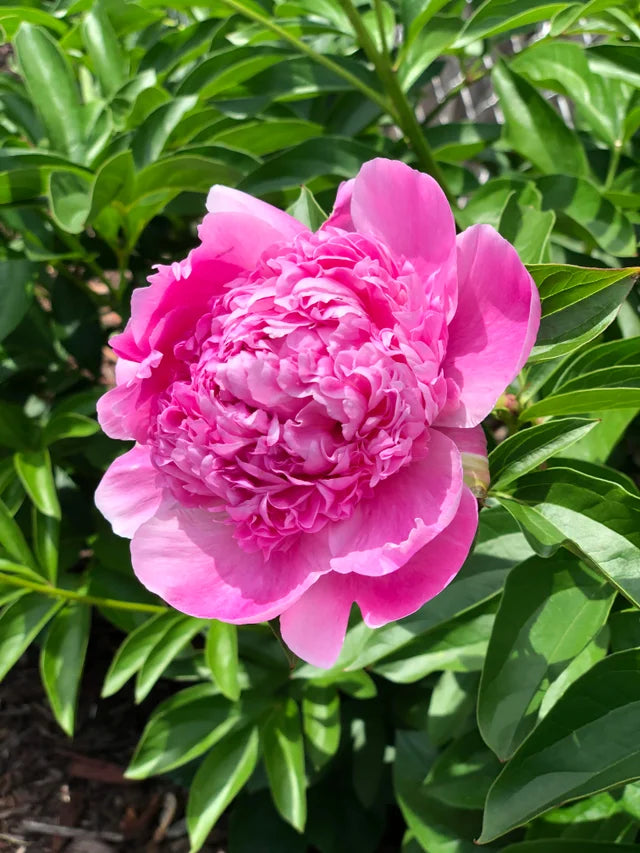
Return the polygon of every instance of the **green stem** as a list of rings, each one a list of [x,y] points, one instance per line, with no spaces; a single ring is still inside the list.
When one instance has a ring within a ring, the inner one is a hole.
[[[381,46],[382,44],[382,56],[385,62],[391,65],[389,49],[386,41],[382,0],[373,0],[373,3],[379,31]]]
[[[50,597],[59,598],[87,605],[93,605],[108,608],[139,612],[156,613],[165,613],[169,608],[160,605],[148,604],[124,601],[87,595],[47,584],[34,582],[22,577],[0,573],[0,583],[37,592]]]
[[[390,106],[387,99],[380,93],[376,91],[346,69],[342,67],[337,63],[317,52],[310,47],[303,41],[290,33],[267,17],[248,8],[236,0],[221,0],[225,5],[242,15],[262,25],[293,46],[299,51],[312,59],[346,81],[379,106],[385,112],[390,112]]]
[[[622,151],[621,145],[615,144],[612,150],[604,186],[605,190],[610,189],[616,174]]]
[[[424,135],[413,108],[402,89],[393,68],[378,51],[362,21],[361,17],[351,0],[338,0],[339,4],[347,16],[363,50],[373,65],[393,107],[389,114],[396,122],[413,148],[421,169],[432,176],[439,183],[452,207],[457,208],[457,202],[447,185],[444,176],[433,155]]]

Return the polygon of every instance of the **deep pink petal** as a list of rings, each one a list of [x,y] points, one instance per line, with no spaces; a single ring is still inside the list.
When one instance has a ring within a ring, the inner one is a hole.
[[[350,232],[355,231],[351,214],[351,206],[353,190],[355,179],[351,179],[340,184],[337,193],[333,209],[331,215],[321,228],[328,226],[340,228]]]
[[[329,567],[327,550],[322,536],[306,535],[285,552],[275,552],[267,561],[261,552],[249,553],[241,549],[233,535],[234,527],[218,519],[206,510],[185,508],[175,503],[164,503],[152,518],[140,527],[132,540],[131,552],[134,571],[143,584],[178,610],[197,617],[214,618],[237,624],[260,622],[277,616],[294,602]]]
[[[540,301],[536,286],[513,247],[490,226],[477,224],[457,237],[459,290],[457,311],[449,327],[449,341],[443,368],[453,393],[436,421],[437,426],[469,427],[477,424],[490,413],[500,395],[523,367],[535,341],[540,319]]]
[[[373,496],[360,502],[350,519],[329,526],[329,543],[332,554],[331,567],[335,572],[379,576],[394,572],[450,523],[457,510],[462,490],[462,469],[460,455],[454,443],[440,432],[434,430],[429,433],[428,452],[425,458],[414,460],[404,468],[375,487]]]
[[[308,231],[307,227],[293,217],[279,209],[244,192],[221,185],[214,185],[209,192],[206,204],[207,209],[211,214],[230,213],[240,213],[247,214],[266,223],[280,235],[279,239],[289,240],[302,231]]]
[[[428,175],[414,170],[401,162],[379,158],[365,163],[355,179],[351,205],[351,213],[355,230],[364,234],[371,234],[386,243],[393,252],[411,260],[422,278],[433,305],[440,305],[450,320],[455,310],[457,285],[455,222],[447,199],[437,182]]]
[[[163,492],[157,471],[151,464],[149,449],[138,445],[115,460],[104,475],[95,493],[95,502],[98,509],[110,522],[115,533],[120,536],[131,538],[139,527],[153,516],[161,504]]]
[[[414,555],[408,563],[392,575],[375,578],[367,578],[355,575],[351,577],[354,597],[360,608],[365,622],[368,626],[375,628],[413,613],[447,586],[459,570],[470,550],[477,527],[477,502],[469,490],[464,488],[458,511],[455,517],[446,529]]]
[[[281,614],[280,623],[282,637],[289,648],[299,657],[317,667],[328,668],[335,663],[343,644],[353,599],[350,577],[330,573],[318,579],[297,601]]]

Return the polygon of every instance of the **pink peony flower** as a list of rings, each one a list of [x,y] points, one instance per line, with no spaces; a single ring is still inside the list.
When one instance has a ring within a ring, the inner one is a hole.
[[[182,612],[239,624],[280,617],[284,641],[302,658],[323,668],[333,664],[341,648],[352,603],[356,601],[367,625],[375,628],[414,612],[451,582],[469,552],[477,525],[477,502],[464,480],[462,457],[471,461],[471,480],[483,480],[487,449],[480,423],[527,360],[538,328],[540,309],[536,287],[512,247],[491,226],[473,226],[457,237],[451,211],[437,182],[399,162],[377,159],[364,165],[356,178],[341,185],[331,218],[315,233],[285,213],[239,191],[214,186],[199,233],[200,245],[181,263],[158,267],[149,287],[133,292],[131,321],[110,343],[117,354],[117,386],[99,401],[99,419],[105,431],[114,438],[135,439],[136,446],[112,463],[98,489],[95,502],[119,535],[131,537],[132,566],[142,583]]]

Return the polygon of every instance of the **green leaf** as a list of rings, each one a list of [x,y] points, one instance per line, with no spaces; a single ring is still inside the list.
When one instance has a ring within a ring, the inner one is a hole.
[[[235,184],[242,176],[238,168],[224,161],[200,156],[182,154],[165,158],[144,168],[138,175],[134,192],[134,199],[136,203],[143,197],[165,190],[171,190],[172,197],[178,191],[193,191],[206,192],[214,183]]]
[[[274,157],[251,173],[240,185],[240,189],[258,195],[299,186],[301,182],[306,182],[315,177],[332,175],[342,178],[348,178],[356,174],[363,163],[375,155],[375,151],[370,147],[343,137],[327,136],[320,139],[308,140],[286,152]]]
[[[214,746],[198,770],[191,785],[187,809],[187,823],[191,845],[191,853],[196,853],[203,845],[207,837],[223,812],[249,779],[257,763],[259,747],[259,737],[257,729],[253,727],[248,727],[236,733],[229,735]]]
[[[440,162],[456,163],[473,158],[499,139],[500,133],[500,128],[499,124],[463,122],[465,123],[452,123],[436,125],[425,129],[425,134],[434,154]]]
[[[245,121],[235,126],[217,132],[211,137],[216,143],[247,151],[253,155],[263,156],[300,143],[308,139],[319,137],[323,135],[323,127],[318,124],[297,119],[261,119],[257,122]]]
[[[283,818],[301,833],[304,829],[306,818],[306,803],[304,750],[299,710],[297,704],[292,698],[287,698],[282,705],[276,706],[263,725],[261,731],[261,741],[265,766],[273,799],[277,809]]]
[[[205,647],[205,659],[210,669],[214,682],[228,699],[235,701],[239,698],[240,692],[238,665],[238,649],[237,626],[211,619]]]
[[[551,551],[565,544],[592,566],[596,568],[634,604],[640,607],[640,498],[632,494],[617,483],[595,477],[567,468],[554,467],[543,471],[531,473],[521,479],[514,494],[515,500],[500,497],[500,502],[518,517],[523,526],[532,530],[538,525],[537,532]]]
[[[44,428],[43,433],[43,441],[45,445],[49,445],[63,439],[88,437],[100,431],[99,425],[97,421],[82,414],[71,412],[62,412],[53,415]]]
[[[436,758],[424,782],[429,795],[449,806],[466,809],[482,809],[489,788],[500,770],[500,764],[498,760],[483,742],[476,729],[464,734],[450,745]]]
[[[328,217],[319,205],[311,192],[304,185],[300,189],[300,194],[294,203],[287,208],[287,212],[314,232],[318,230]]]
[[[5,550],[16,560],[30,568],[35,569],[37,565],[35,558],[30,549],[19,526],[5,504],[4,501],[0,500],[0,543]]]
[[[586,51],[589,67],[594,72],[627,83],[636,88],[640,88],[640,44],[599,44],[589,47]]]
[[[503,62],[499,62],[492,71],[492,78],[505,118],[507,140],[517,152],[530,161],[545,174],[555,174],[559,172],[570,175],[585,176],[589,171],[586,156],[578,137],[564,122],[559,115],[531,85],[513,71]]]
[[[521,413],[520,419],[524,421],[543,416],[557,414],[581,414],[600,409],[640,408],[640,370],[637,364],[631,366],[613,366],[589,372],[564,382],[549,396],[533,404]]]
[[[197,95],[202,99],[209,99],[222,94],[235,93],[239,85],[256,77],[276,64],[284,64],[291,59],[291,52],[272,46],[240,45],[242,46],[226,46],[208,57],[194,67],[181,83],[178,90],[180,96]],[[264,81],[260,87],[261,93],[268,94],[273,87]],[[303,76],[299,74],[294,78],[298,84],[302,83]],[[311,63],[305,56],[302,60],[302,67]],[[330,73],[321,68],[320,74]]]
[[[398,79],[403,90],[408,91],[419,81],[421,77],[433,62],[449,49],[460,30],[460,17],[452,15],[436,15],[431,20],[428,27],[416,34],[415,38],[407,42],[398,59]]]
[[[63,21],[43,10],[25,5],[3,5],[0,9],[0,25],[5,34],[7,42],[12,41],[21,23],[25,22],[42,26],[62,35],[67,32],[67,26]]]
[[[33,544],[37,559],[45,575],[51,583],[55,584],[57,578],[59,554],[60,520],[51,516],[42,514],[36,507],[32,507]]]
[[[61,607],[63,603],[35,593],[30,593],[19,598],[7,606],[0,614],[0,681],[1,681],[48,622]]]
[[[101,4],[97,3],[91,7],[82,24],[82,35],[95,73],[99,81],[102,92],[105,97],[113,95],[126,80],[128,63],[126,54],[123,50],[104,8]]]
[[[103,209],[115,199],[121,200],[125,203],[129,200],[134,184],[135,178],[133,157],[129,149],[120,152],[101,164],[96,173],[91,190],[90,208],[86,218],[87,222],[93,222]]]
[[[40,512],[57,519],[61,517],[59,503],[52,470],[50,457],[47,450],[32,451],[19,451],[14,456],[14,464],[18,475],[31,500]]]
[[[169,137],[186,113],[196,105],[198,99],[196,95],[187,96],[174,98],[167,103],[160,106],[149,115],[136,130],[131,143],[131,150],[135,164],[138,169],[155,161],[162,152]]]
[[[609,640],[611,632],[607,624],[598,634],[568,665],[549,686],[544,695],[538,713],[538,718],[542,719],[558,701],[571,684],[606,656],[609,650]]]
[[[528,270],[536,282],[541,296],[543,317],[561,311],[612,287],[619,283],[625,283],[628,278],[633,285],[639,271],[637,267],[619,269],[587,268],[557,264],[528,265]]]
[[[396,755],[393,767],[393,781],[395,796],[407,824],[425,852],[435,853],[478,853],[474,841],[478,834],[479,822],[475,812],[450,808],[429,796],[425,778],[433,762],[435,750],[424,733],[398,730],[395,739]]]
[[[537,206],[519,204],[514,196],[508,200],[502,213],[498,227],[499,232],[515,247],[521,260],[525,263],[538,263],[546,258],[549,239],[556,219],[554,210],[541,211]]]
[[[63,230],[73,234],[82,233],[91,205],[91,182],[89,178],[69,172],[61,171],[52,171],[49,176],[48,185],[48,195],[53,219]]]
[[[566,458],[577,460],[584,460],[602,464],[607,462],[613,450],[623,437],[630,422],[638,415],[638,409],[621,409],[619,410],[590,412],[590,417],[597,418],[598,422],[594,430],[566,450],[563,454]]]
[[[467,720],[475,710],[477,691],[480,677],[479,673],[458,673],[446,670],[441,675],[433,689],[428,709],[426,730],[430,741],[435,745],[441,746],[462,733],[467,729]]]
[[[117,651],[111,663],[107,672],[101,694],[105,698],[115,693],[137,672],[141,669],[151,650],[170,627],[183,619],[182,615],[174,612],[169,611],[150,618],[127,636]]]
[[[339,695],[335,687],[330,685],[322,686],[309,681],[305,686],[302,702],[303,729],[307,744],[307,753],[315,769],[319,770],[334,756],[338,749],[340,742],[341,728]]]
[[[167,772],[191,761],[201,755],[230,732],[241,718],[237,709],[224,697],[212,695],[213,686],[205,684],[200,684],[182,690],[159,705],[149,719],[126,772],[128,778],[141,779]]]
[[[625,339],[611,341],[592,346],[581,352],[567,363],[555,382],[554,391],[562,387],[569,381],[580,377],[586,373],[591,373],[609,367],[624,365],[633,365],[640,366],[640,337],[634,337]]]
[[[605,789],[640,776],[640,752],[637,735],[637,721],[640,708],[640,653],[637,649],[611,655],[598,663],[572,685],[519,749],[497,779],[488,794],[480,843],[486,843],[558,805]]]
[[[595,637],[606,622],[615,592],[600,576],[587,569],[573,556],[559,552],[549,559],[533,557],[516,567],[508,577],[490,640],[481,680],[478,701],[478,724],[484,740],[501,760],[509,758],[529,732],[534,728],[546,688]]]
[[[517,28],[527,27],[549,18],[566,7],[569,3],[563,2],[549,2],[549,0],[487,0],[479,5],[462,30],[460,36],[456,42],[455,47],[460,48],[480,39],[493,37]]]
[[[51,622],[40,654],[40,667],[42,679],[54,716],[67,735],[73,736],[77,695],[89,638],[91,608],[78,604],[71,604],[60,610]]]
[[[621,143],[623,136],[623,125],[632,89],[619,81],[610,79],[595,73],[590,68],[584,46],[578,43],[546,39],[537,42],[519,53],[511,62],[511,68],[539,87],[557,92],[571,98],[575,105],[578,126],[585,125],[608,146],[612,148]]]
[[[135,688],[135,698],[137,704],[144,700],[170,663],[190,642],[195,635],[203,630],[206,621],[182,615],[178,620],[170,624],[166,631],[158,638],[146,657],[138,673]]]
[[[63,52],[47,31],[28,23],[22,23],[14,42],[19,67],[32,100],[47,130],[52,148],[66,154],[74,161],[81,161],[84,148],[84,139],[81,103],[72,70]]]
[[[622,257],[630,257],[636,254],[636,242],[633,227],[628,218],[614,207],[589,181],[565,175],[551,175],[537,180],[536,184],[542,195],[542,206],[547,211],[561,212],[587,231],[590,235],[604,251]]]
[[[33,281],[38,267],[26,259],[20,258],[11,258],[4,260],[0,260],[0,303],[2,307],[0,314],[0,341],[4,340],[21,322],[28,310],[32,300],[33,290]]]
[[[529,361],[542,361],[569,354],[596,337],[613,322],[636,279],[637,273],[633,268],[621,270],[591,269],[550,264],[528,266],[528,268],[541,292],[543,316],[535,345]]]
[[[563,451],[591,431],[597,422],[574,418],[565,418],[538,425],[514,434],[498,445],[489,455],[489,461],[491,476],[491,489],[500,490],[519,477],[536,468],[548,458]]]
[[[374,672],[395,683],[403,684],[416,682],[431,673],[444,669],[461,672],[467,672],[481,669],[494,620],[497,607],[497,600],[492,600],[446,623],[441,627],[429,632],[375,663],[373,668]]]

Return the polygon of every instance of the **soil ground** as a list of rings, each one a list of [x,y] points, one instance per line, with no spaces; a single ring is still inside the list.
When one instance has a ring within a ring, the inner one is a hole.
[[[0,685],[0,851],[10,853],[187,853],[189,848],[184,817],[184,791],[163,777],[136,783],[124,778],[123,774],[149,713],[162,697],[156,690],[151,700],[136,708],[131,694],[125,690],[108,700],[99,699],[100,688],[110,656],[95,649],[94,634],[83,679],[74,738],[69,740],[56,723],[47,704],[39,673],[37,647],[33,646]],[[206,853],[225,853],[224,832],[216,829],[203,849]]]

